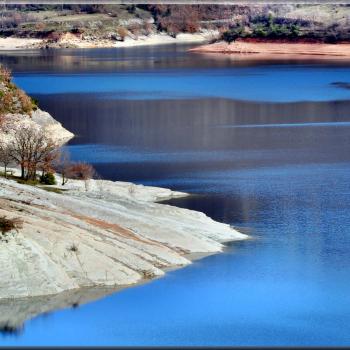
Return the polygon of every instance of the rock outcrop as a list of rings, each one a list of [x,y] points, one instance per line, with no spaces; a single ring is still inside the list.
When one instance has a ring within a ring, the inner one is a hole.
[[[127,183],[92,180],[87,191],[81,181],[70,180],[64,193],[52,193],[40,188],[21,184],[0,178],[0,216],[9,218],[18,217],[24,221],[23,228],[18,232],[10,232],[6,241],[0,241],[0,298],[19,298],[53,294],[85,287],[102,286],[123,286],[132,284],[164,274],[163,268],[186,265],[190,263],[185,253],[209,253],[218,252],[223,249],[222,241],[242,239],[247,237],[228,225],[216,222],[202,213],[153,202],[157,199],[186,195],[186,194],[159,188],[134,185]]]
[[[2,127],[0,129],[0,141],[9,142],[12,138],[13,133],[19,128],[31,126],[35,126],[41,128],[47,136],[51,138],[53,142],[59,145],[62,145],[74,137],[74,134],[69,131],[62,126],[62,124],[55,120],[49,113],[45,112],[40,109],[37,109],[29,114],[22,114],[18,113],[12,114],[8,114],[4,115],[2,123]]]

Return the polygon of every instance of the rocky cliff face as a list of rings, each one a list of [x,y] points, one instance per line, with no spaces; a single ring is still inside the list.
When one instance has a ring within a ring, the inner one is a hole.
[[[45,134],[52,139],[52,141],[58,145],[62,145],[75,136],[72,133],[66,129],[48,113],[39,109],[37,109],[29,114],[22,114],[18,113],[12,114],[5,114],[2,119],[2,122],[0,130],[0,141],[5,142],[9,142],[12,138],[14,132],[19,128],[31,126],[42,128]]]
[[[74,134],[69,131],[62,126],[62,124],[57,121],[48,113],[39,109],[33,111],[30,117],[33,122],[43,128],[45,133],[55,142],[61,145],[65,143],[69,140],[74,137]]]
[[[39,109],[35,100],[30,97],[22,90],[17,87],[12,81],[10,71],[4,67],[0,65],[0,141],[7,142],[11,139],[12,134],[16,129],[27,126],[33,125],[43,129],[46,134],[56,143],[60,145],[66,142],[75,135],[67,130],[48,113]]]

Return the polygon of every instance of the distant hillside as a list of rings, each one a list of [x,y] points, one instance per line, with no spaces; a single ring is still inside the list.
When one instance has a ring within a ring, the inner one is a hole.
[[[290,5],[266,5],[260,4],[247,6],[229,5],[0,5],[1,11],[0,36],[5,37],[11,36],[22,37],[42,38],[54,41],[59,39],[63,34],[70,33],[75,34],[88,38],[97,38],[123,41],[127,35],[136,38],[140,35],[148,35],[158,32],[165,32],[173,36],[183,32],[193,33],[207,29],[219,31],[224,39],[233,40],[237,37],[288,38],[308,37],[331,42],[350,40],[350,5]]]

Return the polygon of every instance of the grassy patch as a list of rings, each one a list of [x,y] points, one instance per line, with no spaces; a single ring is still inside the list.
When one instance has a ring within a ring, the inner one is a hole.
[[[66,189],[62,189],[53,187],[45,186],[39,186],[39,188],[43,189],[49,192],[52,192],[61,194],[65,192],[66,191],[67,191]]]
[[[10,175],[8,172],[7,177],[7,179],[14,180],[18,183],[21,184],[37,187],[41,189],[45,190],[49,192],[52,192],[61,194],[67,191],[68,191],[68,189],[64,189],[48,186],[43,186],[41,185],[39,180],[25,180],[20,178],[20,177],[14,175]],[[5,176],[4,172],[0,172],[0,177],[5,177],[4,174]]]
[[[16,177],[13,178],[15,179],[17,183],[22,184],[33,186],[35,186],[39,184],[39,181],[37,180],[26,180]]]

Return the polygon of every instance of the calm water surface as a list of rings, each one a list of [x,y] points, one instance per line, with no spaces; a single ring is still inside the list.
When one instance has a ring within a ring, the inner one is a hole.
[[[78,136],[68,146],[74,159],[93,163],[102,177],[183,190],[197,194],[190,198],[173,200],[171,204],[202,211],[217,220],[229,223],[249,233],[254,239],[230,245],[226,252],[205,258],[188,267],[168,273],[166,277],[138,287],[130,288],[77,308],[58,311],[29,320],[19,334],[0,334],[0,345],[350,345],[350,91],[336,86],[334,82],[350,82],[350,64],[325,61],[291,61],[257,62],[230,57],[203,56],[187,53],[182,45],[119,50],[71,50],[2,54],[0,61],[9,64],[14,71],[16,83],[40,100],[41,105]]]

